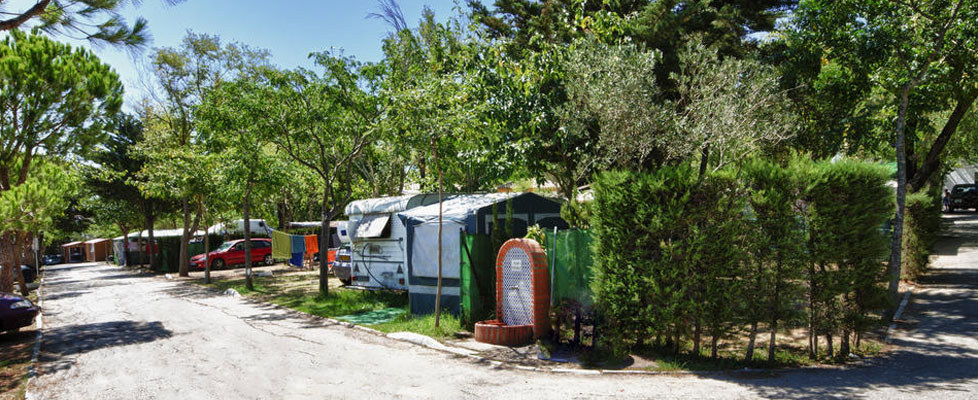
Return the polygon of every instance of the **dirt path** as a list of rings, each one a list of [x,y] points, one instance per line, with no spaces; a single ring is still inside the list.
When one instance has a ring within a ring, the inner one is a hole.
[[[710,398],[880,398],[969,399],[978,395],[978,291],[978,216],[947,217],[948,234],[938,251],[934,275],[915,291],[913,303],[906,312],[906,322],[893,338],[903,348],[864,367],[828,370],[808,370],[764,375],[720,374],[698,376],[580,376],[507,370],[339,326],[329,326],[294,314],[155,277],[139,276],[111,266],[91,264],[66,265],[48,269],[45,293],[45,333],[42,348],[41,375],[29,394],[33,398],[99,399],[162,398],[216,399],[311,398],[652,398],[683,399]]]

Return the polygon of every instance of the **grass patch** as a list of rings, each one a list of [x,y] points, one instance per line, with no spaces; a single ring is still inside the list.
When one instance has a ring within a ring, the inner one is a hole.
[[[444,313],[440,316],[439,327],[434,326],[435,319],[433,314],[421,316],[414,316],[407,314],[401,316],[390,322],[370,326],[370,327],[386,333],[406,331],[422,334],[438,339],[445,339],[450,338],[457,332],[461,331],[462,327],[460,321],[455,317],[448,313]]]
[[[214,280],[208,286],[221,291],[232,288],[242,295],[318,316],[333,318],[396,308],[405,310],[405,313],[388,322],[370,325],[364,325],[386,333],[405,331],[426,335],[438,339],[450,338],[457,332],[464,329],[457,318],[447,313],[441,315],[440,326],[435,328],[433,315],[413,316],[408,312],[408,293],[377,290],[360,290],[344,288],[331,288],[327,296],[322,296],[312,287],[297,289],[290,285],[303,280],[308,280],[309,276],[283,275],[270,277],[254,277],[253,282],[253,289],[247,289],[243,278],[224,280]]]
[[[253,277],[253,289],[247,289],[244,279],[222,280],[214,280],[209,286],[219,290],[233,289],[242,295],[270,302],[288,308],[323,317],[334,317],[392,308],[406,308],[408,304],[408,298],[406,293],[375,290],[359,290],[340,288],[332,288],[326,296],[322,296],[317,290],[285,289],[283,284],[298,281],[300,277],[284,276],[278,277]]]
[[[338,289],[334,289],[326,296],[308,294],[294,291],[273,297],[270,301],[279,305],[311,314],[326,317],[333,317],[367,312],[391,308],[406,308],[408,304],[407,294],[385,291],[377,291]]]

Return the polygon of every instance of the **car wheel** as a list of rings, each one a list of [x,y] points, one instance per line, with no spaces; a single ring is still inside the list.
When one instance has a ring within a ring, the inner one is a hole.
[[[220,259],[215,259],[212,263],[212,269],[223,269],[225,266],[224,260]]]
[[[273,259],[271,255],[269,254],[264,257],[263,262],[264,265],[269,266],[273,264]]]
[[[341,283],[345,286],[348,286],[352,284],[352,280],[350,279],[340,279]]]

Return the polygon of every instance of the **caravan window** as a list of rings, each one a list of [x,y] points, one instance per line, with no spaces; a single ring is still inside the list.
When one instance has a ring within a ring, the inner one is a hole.
[[[390,214],[383,214],[381,215],[372,215],[364,216],[357,227],[356,234],[357,238],[390,238]]]

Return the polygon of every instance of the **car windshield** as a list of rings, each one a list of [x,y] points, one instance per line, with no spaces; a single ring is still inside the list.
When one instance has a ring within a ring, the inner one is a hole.
[[[976,191],[976,187],[974,186],[957,186],[953,188],[953,193],[958,194],[971,193]]]
[[[225,242],[220,246],[213,251],[224,251],[230,248],[234,243],[235,242]]]

